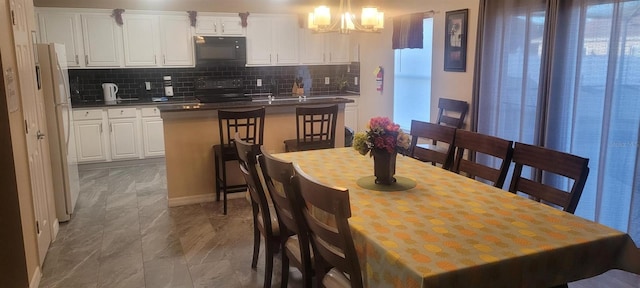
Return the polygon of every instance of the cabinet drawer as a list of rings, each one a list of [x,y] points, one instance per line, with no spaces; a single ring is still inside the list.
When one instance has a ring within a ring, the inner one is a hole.
[[[141,111],[142,117],[159,117],[160,115],[160,111],[156,108],[158,107],[148,107],[146,108],[141,108]]]
[[[93,109],[91,110],[73,110],[73,114],[74,120],[98,120],[102,119],[102,109]]]
[[[124,118],[135,118],[136,116],[136,108],[121,108],[117,109],[108,109],[108,115],[109,119]]]

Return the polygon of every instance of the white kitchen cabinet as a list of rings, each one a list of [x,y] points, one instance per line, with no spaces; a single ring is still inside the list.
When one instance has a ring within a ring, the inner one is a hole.
[[[305,64],[346,64],[350,62],[349,56],[349,36],[345,34],[335,33],[314,33],[308,29],[301,29],[300,36],[300,63]]]
[[[328,55],[328,63],[337,64],[349,64],[349,48],[350,50],[349,41],[349,34],[334,33],[330,33],[325,35],[325,51]]]
[[[345,113],[345,126],[348,127],[352,128],[355,132],[358,132],[358,108],[357,99],[353,99],[357,101],[353,103],[346,103],[345,108],[344,115]]]
[[[188,16],[160,16],[159,18],[160,46],[162,54],[161,64],[164,66],[193,66],[194,64],[193,38],[190,23]]]
[[[139,67],[146,66],[157,66],[157,57],[159,53],[157,49],[157,17],[152,15],[140,15],[136,14],[128,15],[123,15],[123,30],[124,52],[124,62],[126,66],[135,66]]]
[[[154,108],[141,108],[142,120],[143,146],[143,153],[145,158],[149,157],[164,156],[165,151],[164,144],[163,123],[158,109],[154,107]]]
[[[60,43],[65,45],[67,64],[68,67],[81,67],[81,58],[85,58],[82,47],[82,36],[80,22],[80,15],[76,13],[70,13],[55,11],[38,11],[38,18],[40,39],[40,43]]]
[[[74,110],[73,112],[76,147],[78,162],[106,161],[108,158],[108,153],[106,145],[107,141],[107,135],[105,132],[103,120],[102,109],[95,109],[91,110]]]
[[[111,149],[111,159],[115,160],[126,159],[135,159],[140,157],[139,144],[139,121],[136,115],[136,108],[121,108],[119,109],[108,109],[109,126]]]
[[[122,33],[120,28],[109,14],[81,14],[82,24],[82,30],[85,58],[85,66],[90,67],[117,67],[121,66],[121,52],[122,46],[121,41]]]
[[[299,64],[298,31],[298,24],[297,17],[288,15],[269,16],[263,15],[258,16],[249,17],[247,31],[247,65],[252,66],[285,65]]]
[[[217,36],[221,35],[230,36],[241,36],[245,35],[245,31],[241,24],[241,20],[239,16],[200,16],[200,14],[197,18],[196,29],[196,34],[204,36]]]

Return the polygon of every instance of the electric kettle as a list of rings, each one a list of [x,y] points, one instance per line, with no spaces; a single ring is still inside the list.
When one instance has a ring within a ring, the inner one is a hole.
[[[105,103],[115,103],[117,99],[116,96],[117,91],[118,93],[118,87],[116,84],[112,83],[104,83],[102,84],[104,99]]]

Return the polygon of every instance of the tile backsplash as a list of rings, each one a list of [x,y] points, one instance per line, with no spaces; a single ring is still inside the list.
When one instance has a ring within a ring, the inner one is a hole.
[[[255,67],[207,67],[185,68],[139,68],[117,69],[74,69],[69,71],[70,86],[72,101],[94,101],[103,99],[101,83],[115,83],[119,89],[117,96],[124,99],[131,98],[147,98],[164,96],[163,76],[171,75],[174,97],[193,97],[195,79],[202,77],[214,77],[219,79],[232,78],[239,78],[243,80],[245,93],[290,93],[296,77],[302,77],[305,84],[305,93],[312,95],[330,95],[339,92],[338,83],[340,79],[348,81],[347,90],[358,92],[360,87],[354,84],[354,77],[359,77],[361,67],[357,61],[348,65],[291,66]],[[147,91],[145,87],[145,82],[151,82],[151,90]],[[257,86],[257,79],[262,79],[262,87]],[[329,77],[330,84],[325,84],[325,77]]]

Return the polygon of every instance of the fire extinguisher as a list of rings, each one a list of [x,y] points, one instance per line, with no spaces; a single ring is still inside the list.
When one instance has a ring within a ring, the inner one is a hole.
[[[376,90],[380,92],[384,91],[383,90],[383,86],[384,74],[383,68],[380,66],[378,66],[376,76]]]

